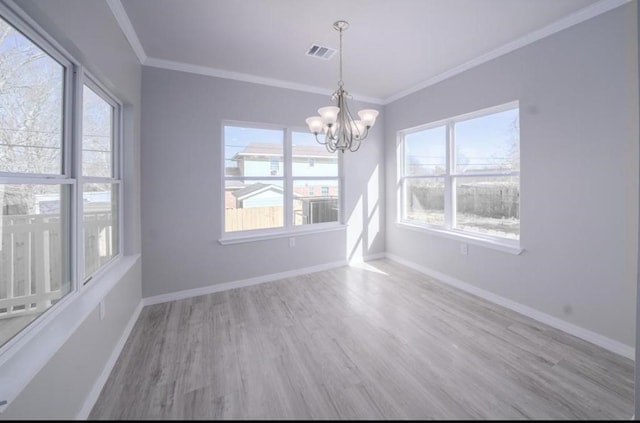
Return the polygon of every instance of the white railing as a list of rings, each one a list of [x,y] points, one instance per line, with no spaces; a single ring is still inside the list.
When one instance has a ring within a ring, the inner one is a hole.
[[[63,296],[63,287],[69,278],[64,273],[66,259],[63,254],[63,240],[61,231],[65,230],[57,214],[45,215],[14,215],[2,216],[0,224],[0,320],[4,319],[42,313]],[[111,213],[105,212],[85,213],[84,229],[86,249],[85,268],[95,270],[112,255],[112,241],[110,235]]]

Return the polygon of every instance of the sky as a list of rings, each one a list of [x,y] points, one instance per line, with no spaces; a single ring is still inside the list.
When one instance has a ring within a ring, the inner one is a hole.
[[[518,108],[458,122],[454,125],[454,141],[457,172],[463,173],[465,169],[491,168],[502,167],[511,163],[511,154],[514,144],[519,148],[519,136],[516,130],[518,122]],[[446,162],[446,125],[417,131],[405,135],[405,155],[408,163],[421,164],[420,168],[430,174],[438,167],[445,168]]]

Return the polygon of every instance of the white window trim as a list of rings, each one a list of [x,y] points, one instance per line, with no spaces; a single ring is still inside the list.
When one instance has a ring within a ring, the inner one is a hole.
[[[434,227],[428,227],[424,225],[412,224],[408,222],[396,222],[396,227],[416,231],[425,234],[434,235],[446,238],[465,243],[473,244],[479,246],[515,255],[521,255],[525,250],[515,243],[510,243],[505,237],[505,241],[486,238],[479,236],[475,236],[470,233],[454,230],[456,229],[442,229]]]
[[[455,203],[453,196],[454,190],[452,186],[456,178],[480,176],[520,176],[520,171],[508,172],[499,172],[488,174],[467,174],[461,175],[453,173],[454,160],[453,156],[454,140],[453,128],[455,124],[467,120],[513,109],[520,109],[518,100],[495,106],[486,108],[472,112],[398,131],[397,136],[396,162],[397,166],[397,210],[396,227],[408,229],[424,233],[431,234],[517,255],[521,254],[524,250],[521,245],[521,237],[514,239],[461,230],[453,227],[453,219]],[[405,167],[404,137],[409,134],[442,126],[446,127],[446,147],[447,157],[445,174],[429,176],[407,176],[403,175]],[[439,226],[411,220],[405,218],[405,199],[404,180],[439,177],[445,179],[444,202],[444,226]]]
[[[346,230],[348,225],[332,223],[322,223],[310,225],[312,228],[297,227],[290,230],[279,230],[281,231],[267,230],[243,231],[243,236],[238,236],[221,238],[217,241],[222,245],[228,245],[275,239],[308,235],[318,233]],[[251,232],[251,234],[246,233]]]
[[[338,176],[292,176],[292,169],[293,162],[291,153],[293,132],[307,133],[307,129],[299,127],[290,127],[283,125],[227,120],[223,120],[221,124],[221,149],[220,153],[221,161],[221,190],[222,198],[220,223],[221,235],[218,241],[221,245],[227,245],[301,235],[345,229],[344,218],[344,203],[343,162],[342,155],[338,154]],[[253,180],[264,181],[269,179],[283,181],[284,201],[283,207],[284,213],[283,227],[226,232],[225,227],[225,198],[226,180]],[[283,175],[278,177],[268,176],[226,176],[225,149],[225,126],[230,126],[283,131],[284,135],[283,155],[284,159],[283,170]],[[293,206],[289,192],[293,192],[293,185],[296,180],[336,180],[338,184],[339,200],[339,208],[338,221],[297,226],[293,225]]]
[[[4,411],[71,336],[119,281],[140,260],[140,255],[123,256],[124,237],[123,224],[124,199],[123,184],[123,106],[119,103],[118,149],[119,203],[119,255],[113,258],[92,275],[94,283],[83,288],[79,281],[77,270],[79,266],[78,249],[79,226],[83,215],[78,213],[78,193],[81,188],[81,167],[78,150],[82,145],[80,127],[82,101],[78,102],[78,92],[82,86],[83,75],[87,74],[78,61],[12,0],[0,0],[0,16],[22,33],[65,68],[65,76],[63,136],[63,161],[61,174],[29,174],[0,172],[0,183],[14,183],[70,185],[73,192],[71,197],[68,240],[71,244],[68,270],[71,280],[71,290],[54,305],[42,313],[23,329],[0,347],[0,415]]]

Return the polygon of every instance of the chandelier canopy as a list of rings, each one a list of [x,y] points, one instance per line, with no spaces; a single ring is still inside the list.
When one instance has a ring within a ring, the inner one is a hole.
[[[369,130],[374,125],[379,112],[372,109],[367,109],[357,112],[360,119],[355,120],[350,113],[347,103],[348,92],[344,90],[342,76],[342,34],[350,25],[345,21],[336,21],[333,25],[334,30],[339,31],[340,43],[339,47],[340,59],[338,89],[331,94],[331,101],[337,105],[318,108],[319,116],[308,117],[306,123],[318,142],[326,146],[327,150],[331,152],[348,150],[357,151],[360,147],[361,143],[368,136]]]

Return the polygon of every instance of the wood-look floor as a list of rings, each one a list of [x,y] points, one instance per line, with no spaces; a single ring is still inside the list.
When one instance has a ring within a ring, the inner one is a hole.
[[[445,285],[389,260],[376,260],[360,266],[344,267],[269,283],[144,308],[89,418],[94,419],[604,419],[629,419],[633,413],[633,362],[569,335]]]

